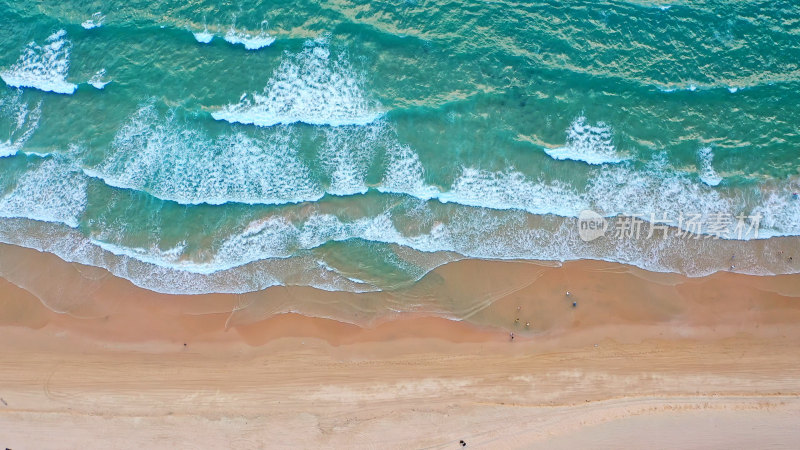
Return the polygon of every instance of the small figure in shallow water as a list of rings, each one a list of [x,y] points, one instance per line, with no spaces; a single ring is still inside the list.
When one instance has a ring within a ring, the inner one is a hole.
[[[510,340],[513,341],[515,337],[514,333],[512,331],[510,334]]]
[[[577,301],[573,301],[572,306],[574,308],[578,307],[577,306]]]

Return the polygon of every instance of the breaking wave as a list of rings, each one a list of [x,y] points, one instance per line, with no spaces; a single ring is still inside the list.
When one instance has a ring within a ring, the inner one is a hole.
[[[24,49],[18,61],[8,69],[0,72],[0,76],[9,86],[18,87],[32,87],[40,90],[64,94],[72,94],[78,86],[66,81],[69,69],[69,60],[71,43],[66,39],[66,30],[61,30],[47,37],[45,45],[39,46],[33,41]]]
[[[581,116],[573,121],[567,131],[567,141],[565,147],[555,148],[546,148],[545,152],[554,159],[561,160],[570,160],[581,161],[595,165],[610,163],[618,163],[626,159],[619,156],[613,142],[613,136],[611,127],[603,122],[598,123],[593,126],[588,123],[585,117]]]
[[[286,53],[281,63],[272,75],[262,93],[243,94],[239,103],[229,105],[211,114],[215,119],[267,127],[275,125],[301,122],[313,125],[328,125],[333,126],[369,124],[381,116],[378,103],[367,98],[363,77],[355,72],[345,55],[332,55],[327,42],[323,40],[307,41],[304,50],[296,54]]]

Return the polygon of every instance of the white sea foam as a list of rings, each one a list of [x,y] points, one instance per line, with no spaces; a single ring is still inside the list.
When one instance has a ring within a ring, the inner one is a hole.
[[[111,151],[102,163],[83,169],[87,175],[103,179],[108,185],[145,191],[159,198],[186,204],[237,202],[255,204],[279,204],[318,200],[325,193],[342,196],[367,193],[366,177],[378,154],[384,152],[388,162],[386,175],[378,189],[383,192],[396,192],[430,199],[439,193],[438,189],[425,185],[422,177],[423,169],[416,154],[409,148],[399,144],[392,128],[381,122],[365,126],[326,127],[318,130],[317,140],[320,144],[317,160],[324,173],[321,180],[313,180],[309,169],[301,163],[294,149],[300,145],[295,138],[296,131],[288,127],[274,128],[249,137],[240,132],[211,138],[200,130],[178,121],[171,114],[166,117],[160,115],[152,103],[148,103],[129,119],[116,136]],[[324,193],[321,186],[327,182]]]
[[[349,222],[345,222],[331,214],[312,213],[298,223],[293,223],[285,217],[275,215],[256,220],[246,225],[238,232],[224,238],[218,246],[214,245],[211,257],[199,262],[184,254],[185,246],[180,246],[166,250],[159,249],[155,244],[148,247],[132,247],[113,242],[123,238],[117,234],[105,232],[100,236],[92,238],[91,243],[113,254],[127,257],[168,269],[204,275],[208,275],[265,260],[296,258],[306,250],[314,249],[328,242],[341,241],[356,238],[371,240],[376,242],[408,244],[407,240],[394,228],[389,214],[382,214],[375,217],[366,217]]]
[[[193,35],[199,43],[208,44],[212,41],[214,37],[215,37],[213,33],[209,32],[207,26],[204,25],[203,31],[197,32],[193,32]]]
[[[102,90],[105,86],[111,82],[111,80],[103,81],[103,77],[104,79],[106,74],[106,69],[101,69],[92,76],[92,77],[88,82],[89,84],[97,89]]]
[[[278,284],[310,285],[324,289],[362,292],[376,289],[357,278],[340,274],[316,257],[308,257],[306,251],[329,242],[358,238],[380,243],[403,246],[418,252],[455,252],[473,258],[551,260],[558,261],[591,258],[632,264],[649,270],[685,273],[691,276],[701,276],[720,270],[727,270],[726,259],[703,256],[707,252],[729,254],[733,249],[742,263],[737,269],[746,273],[763,273],[763,269],[746,262],[763,250],[729,241],[680,239],[675,237],[664,239],[628,240],[604,239],[585,243],[578,238],[576,221],[571,218],[533,226],[524,212],[454,207],[434,215],[433,210],[426,210],[430,220],[425,220],[419,233],[401,233],[393,222],[407,217],[394,218],[389,211],[370,217],[345,220],[330,214],[297,212],[292,219],[276,214],[244,224],[221,242],[206,249],[202,258],[188,254],[183,244],[163,250],[156,245],[130,247],[114,241],[120,237],[100,236],[87,241],[80,235],[65,238],[62,232],[26,232],[14,234],[12,225],[5,221],[0,229],[0,240],[53,252],[67,260],[102,266],[142,287],[167,293],[247,292]],[[435,266],[422,268],[421,275]],[[450,259],[444,257],[436,259],[445,262]]]
[[[377,102],[368,100],[364,91],[362,77],[355,72],[344,55],[332,56],[326,41],[317,40],[307,42],[304,49],[298,54],[286,53],[280,65],[273,73],[262,94],[243,95],[239,103],[227,106],[211,114],[215,119],[267,127],[278,124],[301,122],[313,125],[364,125],[372,122],[381,116]]]
[[[551,260],[561,261],[586,258],[601,259],[632,264],[649,270],[683,272],[692,275],[704,275],[717,270],[725,270],[724,261],[717,266],[692,260],[697,241],[671,236],[665,239],[619,241],[612,239],[591,243],[582,242],[577,235],[577,227],[573,219],[569,218],[550,225],[530,226],[523,212],[500,213],[485,209],[460,208],[449,212],[432,223],[427,230],[417,234],[403,234],[397,228],[389,212],[346,222],[332,215],[313,213],[295,224],[283,217],[274,216],[249,224],[242,232],[227,239],[216,256],[218,264],[228,267],[268,258],[289,256],[334,241],[342,241],[357,238],[379,243],[399,245],[423,252],[457,252],[468,257],[483,258]],[[716,246],[727,248],[737,244],[731,241],[713,241],[701,241],[705,247]],[[747,251],[739,245],[736,250]]]
[[[64,157],[47,157],[40,161],[30,161],[28,170],[19,176],[12,188],[4,193],[0,199],[0,217],[11,218],[25,218],[41,221],[62,223],[72,227],[77,227],[87,202],[87,185],[85,177]],[[0,178],[0,184],[4,184],[4,180]]]
[[[90,19],[88,19],[81,24],[82,27],[87,30],[97,28],[102,26],[105,16],[100,12],[95,12]]]
[[[329,175],[330,183],[326,191],[334,195],[349,195],[367,193],[366,176],[378,146],[383,144],[381,138],[383,134],[382,126],[347,126],[345,127],[329,127],[324,129],[325,143],[320,149],[318,156],[321,165]]]
[[[759,237],[786,236],[800,236],[800,184],[796,179],[794,187],[790,184],[779,186],[762,187],[761,200],[759,204],[753,211],[751,215],[757,215],[761,217],[759,225]]]
[[[712,149],[709,147],[703,147],[698,152],[698,157],[700,161],[700,179],[706,184],[710,186],[717,186],[722,181],[722,177],[720,177],[714,169],[712,164],[714,156]]]
[[[397,142],[396,136],[378,123],[364,127],[323,128],[318,131],[328,146],[320,149],[320,159],[331,177],[330,192],[348,195],[366,190],[365,171],[381,149],[385,152],[386,169],[378,190],[476,207],[419,202],[417,209],[429,217],[412,231],[401,226],[408,217],[393,217],[390,212],[350,220],[304,208],[294,208],[247,223],[229,235],[215,237],[200,255],[191,253],[184,244],[164,249],[155,242],[144,245],[125,244],[125,235],[99,234],[84,244],[49,243],[62,257],[102,266],[149,289],[171,293],[244,292],[278,284],[307,284],[325,289],[363,291],[375,288],[356,277],[339,274],[307,253],[327,242],[359,239],[402,246],[422,252],[457,252],[468,257],[558,260],[593,258],[633,264],[646,269],[701,275],[727,268],[717,262],[697,261],[712,246],[730,245],[711,240],[689,241],[673,239],[589,244],[578,240],[573,219],[583,209],[594,209],[606,215],[633,214],[647,218],[650,211],[674,219],[680,213],[709,215],[717,212],[764,214],[760,236],[800,235],[800,200],[793,198],[789,188],[781,185],[766,187],[754,203],[698,182],[696,176],[678,171],[659,160],[641,167],[628,162],[588,168],[593,176],[585,188],[533,179],[516,170],[492,171],[465,167],[446,193],[426,183],[424,169],[416,152]],[[305,191],[319,198],[323,193],[296,156],[291,130],[274,128],[275,134],[246,135],[238,133],[211,137],[170,116],[165,117],[152,105],[145,105],[119,131],[107,160],[85,172],[113,185],[141,190],[181,203],[282,202]],[[53,156],[35,164],[17,180],[4,185],[1,169],[0,216],[29,218],[78,226],[86,201],[86,180],[63,160]],[[531,216],[522,212],[566,217],[563,227],[551,228],[530,225]],[[699,150],[700,166],[713,163],[713,154]],[[10,236],[5,220],[0,228],[0,236]],[[19,237],[2,239],[20,244]]]
[[[217,264],[226,267],[233,267],[268,258],[286,258],[303,251],[318,247],[328,242],[341,241],[358,238],[387,243],[403,242],[403,238],[394,228],[387,213],[374,217],[367,217],[348,222],[344,222],[334,215],[313,213],[296,225],[282,216],[272,216],[249,223],[242,232],[231,236],[223,242],[216,254]]]
[[[110,270],[115,273],[128,268],[132,262],[143,263],[151,267],[149,271],[169,274],[169,278],[197,279],[198,284],[188,287],[191,293],[220,292],[220,286],[207,291],[209,284],[223,284],[222,292],[245,292],[262,289],[274,285],[297,282],[327,290],[341,290],[355,292],[373,291],[375,287],[359,280],[350,279],[325,267],[320,270],[319,262],[296,252],[313,248],[333,240],[344,240],[353,237],[359,228],[357,223],[345,224],[334,216],[313,214],[302,223],[295,225],[284,217],[274,216],[258,220],[246,225],[241,231],[224,239],[211,255],[203,260],[197,260],[186,254],[184,244],[163,251],[154,244],[147,247],[133,247],[114,242],[121,238],[117,235],[106,233],[90,240],[91,244],[105,251],[123,258],[127,261],[124,266],[117,264],[111,265]],[[155,279],[128,272],[125,276],[138,284],[143,282],[145,287],[162,292],[185,293],[186,286],[182,282],[178,291],[175,286],[163,285]]]
[[[0,129],[3,133],[0,137],[0,158],[16,154],[23,146],[37,128],[41,114],[41,100],[36,104],[32,110],[29,110],[28,104],[22,98],[23,94],[21,89],[16,89],[12,92],[4,93],[0,98]]]
[[[658,221],[664,219],[684,230],[703,233],[708,233],[708,228],[694,229],[690,222],[709,224],[722,213],[731,219],[738,215],[753,215],[758,205],[744,200],[741,196],[724,195],[724,191],[713,188],[704,183],[699,183],[689,174],[667,167],[663,161],[657,160],[645,167],[635,169],[626,166],[609,168],[602,171],[589,182],[587,195],[595,211],[603,212],[607,216],[625,215],[635,216],[648,221],[654,219]],[[736,239],[734,229],[736,224],[734,220],[724,227],[723,237]],[[771,234],[768,230],[758,236],[762,238]],[[753,239],[755,235],[744,235],[742,239]]]
[[[425,170],[417,154],[408,146],[397,143],[389,147],[386,154],[387,164],[384,176],[381,185],[377,187],[378,192],[391,193],[404,193],[425,200],[438,197],[441,192],[435,187],[425,183]]]
[[[330,290],[373,291],[375,286],[320,263],[319,256],[309,256],[309,251],[330,242],[360,239],[426,252],[453,252],[476,258],[563,260],[593,258],[632,264],[646,269],[700,275],[728,268],[722,263],[697,259],[714,246],[736,245],[737,260],[748,261],[739,244],[708,240],[692,241],[678,239],[585,243],[577,239],[574,219],[582,209],[591,208],[607,215],[660,213],[674,220],[678,213],[743,213],[764,215],[760,237],[800,234],[800,200],[792,197],[790,188],[781,185],[766,187],[755,205],[710,187],[658,160],[642,168],[629,163],[589,167],[593,176],[584,188],[532,179],[513,169],[497,172],[465,167],[446,193],[425,183],[424,167],[414,150],[397,142],[393,132],[379,123],[365,127],[322,128],[319,135],[329,145],[319,155],[331,178],[331,192],[347,195],[365,190],[364,171],[381,148],[385,153],[386,169],[378,190],[472,206],[476,208],[420,202],[414,207],[425,218],[412,228],[401,226],[410,216],[394,217],[389,211],[373,216],[347,220],[307,208],[294,208],[246,223],[228,235],[218,236],[197,255],[182,244],[163,249],[156,240],[144,245],[127,244],[124,233],[101,232],[87,240],[77,234],[44,242],[34,233],[13,234],[6,218],[0,227],[0,240],[52,251],[65,259],[102,266],[142,287],[167,293],[246,292],[278,284],[310,285]],[[184,203],[262,202],[296,197],[297,192],[309,192],[318,197],[323,194],[313,181],[296,182],[311,179],[307,168],[298,162],[290,129],[273,129],[277,134],[249,136],[240,133],[211,137],[170,116],[163,117],[153,105],[145,105],[119,130],[108,159],[85,172],[116,186],[138,189]],[[52,156],[36,162],[15,181],[0,169],[0,217],[19,217],[78,226],[86,203],[86,180],[64,157]],[[542,215],[566,216],[561,227],[530,226],[531,216],[521,211]],[[22,125],[31,122],[30,113],[9,115]],[[757,274],[758,266],[736,268]]]
[[[95,245],[108,252],[118,256],[126,256],[145,263],[159,266],[164,268],[184,271],[193,273],[210,274],[218,270],[224,270],[224,268],[218,268],[210,264],[198,263],[190,261],[182,260],[181,255],[186,246],[179,246],[164,250],[153,244],[147,248],[126,246],[107,242],[97,238],[90,238],[90,242]]]
[[[72,94],[78,86],[66,81],[69,68],[69,59],[71,43],[66,39],[66,31],[60,30],[47,38],[45,45],[40,46],[32,42],[24,49],[18,61],[8,69],[0,72],[0,77],[9,85],[15,87],[31,87],[41,90],[64,94]]]
[[[332,291],[367,292],[377,290],[373,285],[355,282],[332,271],[319,266],[317,259],[311,256],[297,256],[290,258],[261,260],[233,269],[220,269],[213,272],[210,264],[205,264],[206,273],[199,273],[169,266],[174,264],[192,266],[182,261],[184,248],[179,247],[161,250],[153,246],[146,248],[131,247],[94,238],[87,238],[81,232],[57,223],[31,221],[24,219],[0,219],[0,242],[31,248],[54,254],[66,261],[105,268],[115,275],[129,280],[139,287],[167,294],[198,294],[215,292],[232,293],[243,293],[262,290],[275,285],[299,284]],[[140,258],[149,260],[154,262],[144,262]],[[0,260],[1,270],[4,261]]]
[[[233,267],[243,265],[250,262],[270,258],[285,258],[291,256],[292,248],[297,237],[297,229],[286,218],[275,216],[256,221],[248,225],[242,233],[231,236],[222,243],[216,254],[216,258]]]
[[[663,85],[659,85],[658,88],[661,92],[667,93],[682,92],[694,92],[700,90],[706,91],[716,89],[725,89],[730,93],[735,93],[745,89],[748,89],[759,86],[759,84],[745,85],[740,85],[736,86],[721,84],[704,84],[698,85],[693,83],[686,85],[673,84]]]
[[[273,216],[257,220],[247,225],[242,233],[235,234],[224,240],[215,256],[217,264],[227,267],[236,267],[255,261],[272,258],[287,258],[307,250],[312,249],[332,241],[340,241],[360,236],[358,234],[359,223],[344,223],[334,216],[327,214],[313,214],[298,224],[294,224],[284,217],[278,216]]]
[[[722,213],[730,218],[760,214],[765,217],[759,235],[744,235],[741,239],[763,238],[782,235],[800,235],[800,199],[791,202],[792,194],[787,188],[771,187],[757,196],[762,201],[746,200],[740,195],[726,195],[704,183],[696,183],[690,174],[668,168],[663,161],[657,160],[643,167],[634,168],[631,164],[611,165],[599,168],[583,190],[564,184],[531,179],[516,171],[494,172],[466,167],[449,189],[444,192],[418,196],[425,199],[436,198],[443,203],[450,202],[468,206],[498,210],[515,209],[538,215],[553,215],[570,218],[578,217],[581,210],[590,209],[611,217],[619,215],[636,216],[645,220],[669,220],[684,230],[691,225],[685,223],[679,225],[682,216],[685,221],[697,214],[700,222],[707,224]],[[722,235],[728,238],[739,239],[734,232],[736,224],[735,219]],[[414,195],[409,190],[395,190]]]
[[[452,202],[465,205],[496,209],[517,209],[536,214],[554,214],[567,217],[576,216],[578,212],[589,207],[589,203],[573,190],[564,185],[530,180],[523,174],[517,171],[493,172],[471,168],[464,168],[462,174],[458,177],[449,191],[441,193],[438,197],[442,202]]]
[[[275,38],[269,35],[269,33],[263,28],[266,28],[266,22],[262,22],[262,30],[255,34],[251,34],[241,31],[237,31],[233,23],[224,37],[225,41],[235,45],[241,44],[248,50],[257,50],[269,46],[275,42]]]
[[[627,167],[616,167],[601,171],[591,179],[587,188],[587,194],[593,207],[603,212],[608,216],[623,214],[643,215],[652,213],[667,212],[674,216],[681,212],[685,214],[696,213],[731,212],[732,205],[718,192],[705,185],[694,182],[688,174],[672,173],[656,164],[650,167],[637,170]]]
[[[116,135],[111,151],[104,161],[94,167],[83,169],[87,175],[103,179],[107,184],[118,187],[145,191],[159,198],[186,204],[239,202],[253,204],[277,204],[319,200],[323,194],[296,153],[291,130],[283,129],[253,137],[238,133],[213,138],[182,123],[172,115],[163,118],[152,104],[148,104],[135,113]]]
[[[415,152],[399,143],[391,128],[379,123],[363,127],[321,128],[318,136],[324,139],[317,158],[330,180],[325,192],[336,195],[356,195],[368,191],[366,175],[379,151],[384,153],[386,166],[382,180],[376,187],[379,192],[405,194],[424,200],[437,199],[441,202],[498,210],[516,209],[533,214],[576,218],[583,209],[597,210],[606,216],[624,214],[649,219],[652,212],[658,220],[666,216],[675,222],[681,215],[700,214],[704,219],[716,214],[750,214],[757,204],[709,187],[709,177],[699,184],[691,175],[666,166],[666,162],[657,160],[642,167],[629,163],[595,167],[586,186],[579,186],[531,178],[516,170],[492,171],[466,167],[449,188],[443,191],[425,182],[424,169]],[[141,111],[120,132],[114,144],[115,150],[101,165],[86,170],[87,174],[101,178],[111,185],[146,191],[157,197],[189,204],[234,202],[276,204],[318,200],[324,193],[319,184],[297,158],[289,128],[260,139],[237,134],[212,139],[171,119],[161,119],[150,105]],[[779,218],[774,230],[764,230],[766,236],[792,229],[791,220],[800,221],[800,215]],[[711,158],[710,154],[700,152],[701,156]]]
[[[611,128],[607,124],[600,122],[593,126],[588,123],[586,118],[582,116],[573,121],[567,131],[566,146],[558,148],[545,149],[546,153],[554,159],[561,160],[566,159],[580,161],[595,165],[610,163],[618,163],[626,159],[618,155],[616,148],[613,143],[613,134]]]

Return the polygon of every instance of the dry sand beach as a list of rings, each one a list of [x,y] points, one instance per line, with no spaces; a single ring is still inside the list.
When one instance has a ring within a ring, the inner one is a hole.
[[[459,261],[437,269],[433,275],[445,286],[458,285],[466,292],[483,290],[490,279],[519,287],[494,296],[480,308],[470,310],[468,320],[446,320],[427,313],[374,315],[360,324],[282,311],[273,314],[247,303],[254,312],[245,315],[241,296],[162,296],[32,250],[3,246],[4,264],[35,265],[40,276],[21,280],[31,291],[0,280],[0,444],[10,448],[273,448],[277,447],[458,448],[462,439],[469,448],[618,448],[623,441],[629,447],[674,448],[793,448],[800,439],[800,278],[796,275],[762,277],[725,273],[691,279],[672,274],[655,274],[608,262],[579,261],[555,268],[519,262]],[[307,289],[281,288],[289,310],[323,310],[340,295]],[[47,282],[82,286],[84,303],[58,314],[30,291],[57,297],[62,289]]]

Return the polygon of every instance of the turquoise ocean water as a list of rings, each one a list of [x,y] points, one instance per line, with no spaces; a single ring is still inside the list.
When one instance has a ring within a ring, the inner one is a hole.
[[[728,269],[757,274],[795,273],[800,266],[779,256],[779,249],[798,249],[800,217],[800,3],[788,1],[579,2],[444,1],[312,2],[0,1],[0,241],[54,253],[62,259],[102,267],[145,288],[166,293],[249,292],[275,285],[297,285],[356,292],[389,290],[411,285],[439,265],[462,258],[562,261],[587,258],[623,262],[649,270],[701,275]],[[666,236],[614,238],[620,215],[649,221],[663,217],[672,226]],[[609,220],[608,235],[588,242],[580,238],[578,216],[588,208]],[[694,228],[682,219],[694,216],[705,228]]]

